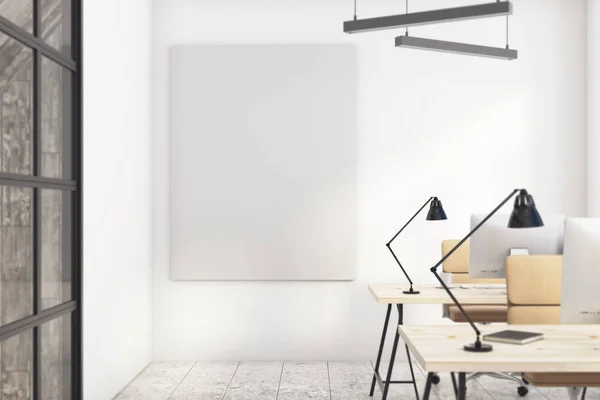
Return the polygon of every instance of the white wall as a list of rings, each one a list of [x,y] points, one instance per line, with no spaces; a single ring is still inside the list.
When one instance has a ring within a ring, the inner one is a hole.
[[[151,360],[151,187],[150,70],[151,0],[105,0],[85,2],[84,11],[84,275],[84,387],[86,400],[104,400],[112,398]]]
[[[397,251],[417,282],[434,282],[428,269],[439,257],[440,240],[467,233],[470,213],[490,210],[515,187],[526,187],[533,193],[542,213],[585,214],[585,0],[515,0],[515,14],[510,21],[511,46],[520,50],[519,60],[513,62],[394,48],[394,37],[402,31],[384,31],[351,36],[342,33],[342,21],[352,17],[351,0],[253,0],[155,0],[153,14],[154,233],[153,352],[154,359],[366,359],[374,357],[385,307],[375,305],[367,291],[367,282],[404,280],[384,245],[399,227],[430,195],[439,195],[451,220],[438,226],[416,221],[396,243]],[[168,49],[170,45],[201,43],[355,43],[359,52],[359,100],[358,263],[357,280],[351,283],[267,282],[173,282],[169,280],[168,211],[169,122]],[[504,46],[504,19],[492,19],[410,29],[414,35],[500,46]],[[359,1],[359,18],[403,12],[404,4],[396,0]],[[407,307],[405,322],[441,322],[439,306]],[[413,10],[446,7],[465,3],[459,0],[427,0],[413,6]]]
[[[600,0],[587,0],[587,136],[587,214],[591,217],[600,217],[600,105]]]

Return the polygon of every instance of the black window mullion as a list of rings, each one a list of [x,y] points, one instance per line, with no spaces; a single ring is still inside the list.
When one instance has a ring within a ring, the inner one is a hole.
[[[34,177],[40,176],[41,166],[41,134],[42,76],[42,55],[39,48],[34,48],[33,71],[33,129],[32,140],[33,166],[32,170]],[[36,187],[33,191],[33,211],[32,215],[33,233],[33,309],[36,316],[42,311],[42,294],[41,225],[41,189]],[[42,373],[41,368],[42,347],[41,327],[36,325],[33,330],[32,400],[41,400]],[[38,40],[41,35],[41,0],[33,0],[33,34]]]
[[[33,188],[33,208],[32,217],[33,244],[32,248],[33,252],[33,307],[34,317],[38,316],[42,309],[41,290],[41,225],[41,193],[39,188]],[[39,326],[33,327],[33,337],[32,390],[32,400],[41,400],[41,330]],[[36,137],[36,133],[34,129],[34,138]]]
[[[42,188],[60,190],[69,191],[73,191],[77,189],[77,185],[75,181],[66,179],[49,178],[37,176],[23,175],[12,173],[8,173],[0,172],[0,186],[14,186],[32,188]]]
[[[67,313],[71,313],[78,309],[77,305],[75,301],[71,301],[47,309],[42,311],[37,315],[32,315],[13,322],[0,327],[0,342],[26,331],[32,330],[34,328],[40,326],[46,322],[54,320]]]
[[[32,215],[33,235],[33,301],[34,317],[38,317],[43,310],[42,303],[42,286],[41,233],[41,189],[37,188],[33,188],[33,211]],[[33,345],[32,384],[33,388],[32,397],[33,400],[41,400],[41,395],[42,371],[41,364],[42,351],[41,340],[41,326],[38,325],[33,328]],[[34,137],[36,136],[36,132],[34,132]]]
[[[0,15],[0,31],[33,50],[32,103],[32,174],[28,175],[0,172],[0,186],[14,186],[31,188],[33,194],[31,214],[33,240],[32,245],[33,314],[29,316],[0,327],[0,342],[20,333],[28,331],[33,333],[32,399],[39,400],[43,398],[42,375],[42,324],[59,318],[67,313],[71,313],[71,400],[83,399],[82,370],[82,226],[82,79],[81,71],[82,53],[82,0],[71,0],[70,29],[72,51],[64,53],[45,42],[42,37],[43,28],[41,0],[31,0],[33,4],[33,28],[31,33]],[[71,209],[62,212],[66,219],[63,226],[65,247],[61,251],[65,252],[66,265],[71,265],[72,300],[44,310],[42,294],[42,189],[60,190],[70,200],[62,205]],[[42,176],[42,61],[45,57],[71,72],[71,103],[63,99],[63,119],[72,121],[72,140],[64,140],[62,150],[63,161],[62,176],[67,178],[51,178]]]
[[[41,7],[40,0],[33,0],[33,35],[36,37],[41,37],[41,25],[42,27],[41,20]]]
[[[36,326],[33,328],[32,365],[32,400],[38,400],[42,399],[41,393],[42,379],[41,356],[42,358],[41,333],[41,326]]]
[[[41,61],[41,55],[39,51],[34,50],[33,71],[33,132],[32,137],[33,159],[33,176],[36,177],[40,175],[41,169],[41,138],[42,134],[41,129],[42,84]],[[33,307],[35,315],[42,309],[41,298],[41,214],[41,189],[38,187],[33,187],[33,232],[34,238],[33,242],[34,284],[34,291]],[[34,0],[34,11],[39,5],[39,0]]]
[[[72,179],[76,182],[77,188],[72,194],[72,215],[71,236],[72,244],[71,259],[72,275],[71,279],[72,285],[72,295],[77,307],[72,315],[71,324],[72,333],[71,338],[72,342],[71,377],[72,381],[71,388],[71,400],[84,399],[83,384],[82,339],[83,330],[82,325],[82,300],[83,296],[82,289],[83,265],[82,253],[83,239],[82,221],[83,217],[82,205],[83,195],[83,159],[83,124],[82,120],[83,112],[83,84],[82,67],[83,49],[82,42],[83,0],[72,0],[71,9],[71,30],[72,55],[77,67],[74,71],[73,78],[71,103],[73,108],[71,117],[72,121],[71,159]]]
[[[0,15],[0,31],[10,36],[16,40],[31,48],[38,50],[45,56],[60,65],[71,70],[76,70],[76,63],[63,53],[47,44],[40,38],[32,35],[4,17]]]

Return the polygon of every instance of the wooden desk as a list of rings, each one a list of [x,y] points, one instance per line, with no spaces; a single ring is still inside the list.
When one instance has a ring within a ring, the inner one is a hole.
[[[369,290],[377,303],[388,305],[381,338],[369,396],[373,396],[376,382],[378,384],[382,393],[382,400],[386,400],[390,384],[413,384],[417,400],[419,397],[413,370],[409,348],[405,346],[412,379],[411,381],[391,381],[392,374],[400,333],[396,331],[386,378],[382,380],[379,369],[391,312],[392,305],[396,305],[398,313],[398,326],[403,325],[403,304],[453,304],[451,299],[441,286],[435,285],[415,285],[414,289],[420,291],[420,294],[403,294],[403,290],[409,290],[409,284],[369,284]],[[453,293],[462,304],[467,305],[486,304],[503,305],[507,304],[506,289],[505,285],[484,285],[452,285]]]
[[[510,329],[544,333],[544,340],[524,345],[514,345],[490,342],[494,348],[492,352],[484,353],[471,353],[463,350],[463,345],[475,341],[475,334],[469,325],[428,325],[405,327],[399,327],[399,332],[408,347],[419,363],[429,373],[423,400],[428,400],[431,387],[433,372],[459,372],[458,399],[466,399],[465,372],[600,372],[600,325],[511,325]],[[507,327],[478,326],[483,335],[505,329]]]
[[[421,292],[416,295],[404,294],[403,291],[409,289],[409,285],[397,284],[369,284],[369,290],[378,304],[453,304],[452,300],[441,286],[437,285],[416,285],[414,289]],[[506,289],[506,285],[484,285],[451,285],[451,290],[461,304],[466,305],[486,304],[503,305],[507,305]]]

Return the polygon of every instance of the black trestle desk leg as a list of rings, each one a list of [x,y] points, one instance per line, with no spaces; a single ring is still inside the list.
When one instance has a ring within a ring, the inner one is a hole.
[[[454,390],[455,397],[458,397],[458,389],[455,374],[454,372],[451,372],[451,378],[453,386],[453,390]]]
[[[460,371],[459,376],[459,391],[458,400],[466,400],[466,373]]]
[[[411,374],[411,376],[414,388],[416,399],[419,400],[419,395],[417,387],[417,385],[413,369],[413,365],[411,359],[410,353],[407,345],[405,343],[406,352]],[[432,379],[433,381],[433,376]]]
[[[396,352],[399,339],[399,334],[400,333],[396,332],[392,351],[390,360],[383,392],[382,400],[386,400],[388,392],[392,374],[393,369],[393,365],[395,361]]]
[[[397,304],[398,316],[398,324],[395,328],[395,337],[388,369],[385,383],[383,393],[382,400],[386,400],[388,393],[392,375],[399,338],[399,334],[398,327],[403,324],[403,304]]]
[[[387,330],[391,312],[392,305],[388,304],[384,325],[382,334],[379,348],[373,376],[372,384],[370,389],[369,396],[372,397],[374,393],[375,386],[377,381],[377,375],[379,374],[379,370],[381,359],[386,337]]]
[[[430,372],[427,376],[426,386],[425,387],[423,400],[428,400],[430,399],[430,395],[432,383],[433,378],[435,374]]]

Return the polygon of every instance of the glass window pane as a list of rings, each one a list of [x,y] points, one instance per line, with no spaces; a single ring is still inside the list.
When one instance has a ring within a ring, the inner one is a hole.
[[[0,93],[0,171],[5,172],[24,174],[31,174],[32,158],[32,50],[5,35],[0,32]]]
[[[40,33],[42,37],[48,44],[57,49],[70,56],[72,55],[71,40],[71,0],[41,0],[42,18]]]
[[[2,399],[31,399],[32,391],[32,360],[33,346],[32,348],[33,338],[32,331],[28,331],[11,337],[0,343],[0,369],[1,379],[0,383]]]
[[[42,246],[41,251],[42,273],[42,309],[49,308],[71,300],[71,242],[71,196],[70,192],[43,189],[41,193],[41,240]]]
[[[33,33],[33,0],[4,0],[0,2],[0,15],[30,33]]]
[[[46,323],[41,326],[41,355],[40,364],[42,376],[41,389],[41,399],[46,400],[71,400],[71,314],[66,314],[62,316]]]
[[[0,216],[0,324],[3,325],[33,314],[33,291],[32,278],[33,274],[32,245],[32,204],[33,194],[31,188],[2,187],[0,191]]]
[[[46,177],[59,178],[70,178],[71,164],[70,150],[71,140],[71,84],[72,76],[71,72],[43,56],[42,61],[42,104],[41,113],[42,125],[41,148],[42,154],[41,175]]]

